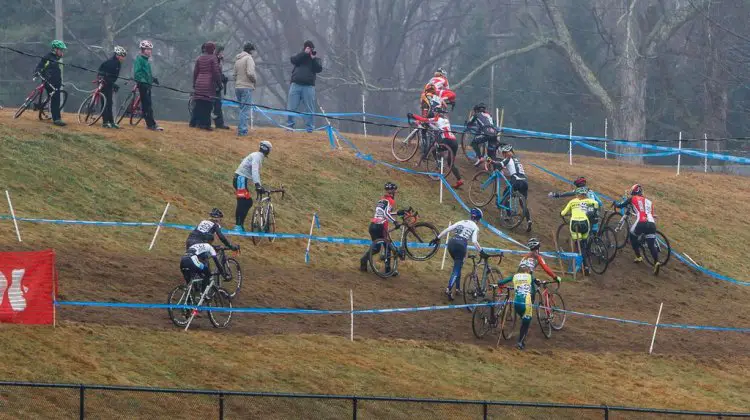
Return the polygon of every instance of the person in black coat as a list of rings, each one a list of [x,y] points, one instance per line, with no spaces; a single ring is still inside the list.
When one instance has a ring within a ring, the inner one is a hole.
[[[214,121],[217,129],[230,129],[230,127],[225,124],[222,108],[222,103],[223,95],[226,94],[226,90],[228,79],[226,75],[225,76],[222,70],[221,77],[221,86],[217,89],[213,109]],[[223,56],[224,46],[220,45],[217,45],[215,53],[219,61],[220,71],[223,64],[224,54]]]
[[[115,123],[113,115],[113,92],[117,91],[119,87],[116,83],[119,77],[122,63],[127,55],[126,49],[120,46],[115,46],[114,51],[114,55],[109,59],[101,64],[98,70],[98,75],[103,82],[102,93],[106,100],[105,107],[102,115],[103,125],[104,128],[114,128],[119,129],[120,127]]]
[[[53,40],[51,44],[52,51],[43,57],[36,67],[34,74],[39,75],[45,79],[45,89],[50,96],[50,109],[51,115],[54,125],[61,126],[68,125],[61,120],[60,97],[59,91],[62,86],[62,71],[60,67],[60,62],[67,48],[64,42],[60,40]]]
[[[288,94],[287,103],[287,110],[294,111],[301,105],[307,132],[312,132],[314,128],[313,122],[314,122],[312,113],[316,113],[315,90],[316,75],[322,71],[322,60],[317,56],[317,52],[312,41],[308,40],[303,43],[303,50],[289,59],[294,66],[291,77],[291,83]],[[287,128],[293,129],[295,122],[293,114],[290,114],[287,119]]]

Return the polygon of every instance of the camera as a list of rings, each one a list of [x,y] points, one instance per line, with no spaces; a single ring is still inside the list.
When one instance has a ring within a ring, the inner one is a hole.
[[[311,54],[312,56],[316,56],[317,52],[317,51],[313,49],[312,51],[311,49]]]

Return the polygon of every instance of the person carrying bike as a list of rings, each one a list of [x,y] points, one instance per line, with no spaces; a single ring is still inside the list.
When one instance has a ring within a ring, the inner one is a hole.
[[[618,209],[624,208],[630,206],[635,212],[637,222],[631,226],[629,234],[632,247],[636,256],[634,262],[639,263],[643,261],[640,248],[641,248],[638,238],[639,235],[645,234],[647,245],[655,263],[653,269],[655,275],[658,275],[661,264],[658,259],[658,251],[656,247],[656,225],[653,213],[654,207],[651,201],[643,196],[643,189],[640,184],[636,184],[631,187],[629,192],[630,196],[620,201],[614,201],[613,206]]]
[[[158,79],[153,76],[149,59],[152,55],[153,45],[149,40],[142,40],[139,45],[141,53],[136,58],[134,64],[134,78],[137,84],[140,96],[143,115],[148,129],[155,131],[163,131],[163,128],[158,125],[154,119],[153,106],[152,107],[151,89],[152,85],[159,85]]]
[[[547,197],[554,198],[563,198],[572,197],[576,196],[576,190],[566,192],[549,192]],[[599,205],[600,212],[603,207],[603,203],[596,192],[589,188],[588,190],[587,197],[592,199],[596,201]],[[594,218],[590,220],[592,232],[598,232],[599,226],[599,213],[597,212]],[[587,181],[585,177],[581,176],[574,180],[574,186],[577,188],[583,187],[587,187]]]
[[[394,213],[393,209],[396,207],[395,196],[398,186],[394,183],[388,182],[384,185],[385,193],[381,199],[376,203],[375,210],[368,229],[370,235],[373,242],[379,239],[388,239],[389,223],[392,222],[397,230],[401,226],[394,217]],[[372,250],[370,246],[360,260],[360,271],[364,272],[368,272],[368,264]],[[386,274],[391,272],[390,259],[385,261],[385,270]],[[398,210],[395,214],[402,217],[405,213],[405,210]],[[373,250],[378,254],[381,250],[377,248]],[[399,272],[395,272],[392,276],[397,276]]]
[[[209,262],[209,258],[211,258],[220,275],[228,279],[228,273],[225,273],[222,264],[219,262],[216,251],[210,243],[202,242],[198,242],[188,247],[185,253],[181,258],[180,263],[180,269],[187,285],[197,275],[202,276],[202,282],[201,291],[203,291],[209,286],[211,273]]]
[[[238,248],[230,243],[228,239],[222,233],[220,223],[223,217],[223,212],[217,208],[213,208],[209,214],[209,219],[201,221],[189,235],[186,241],[186,249],[188,249],[195,244],[204,243],[212,243],[214,239],[215,234],[225,246],[233,250],[237,250]]]
[[[121,69],[121,64],[127,55],[126,49],[120,46],[115,46],[113,56],[101,64],[98,70],[98,76],[102,81],[102,87],[101,91],[105,98],[105,107],[102,114],[103,128],[111,128],[120,129],[119,125],[115,123],[112,109],[113,103],[113,92],[116,92],[120,89],[116,82],[118,80]]]
[[[528,199],[528,180],[523,166],[517,157],[515,157],[512,145],[506,144],[501,149],[503,160],[492,164],[495,168],[504,172],[514,191],[518,191],[524,198],[525,205],[523,207],[524,216],[527,221],[527,227],[526,231],[530,232],[532,228],[532,222],[530,214]],[[502,205],[508,207],[509,203],[508,187],[507,186],[502,194],[506,197]],[[506,210],[506,217],[510,217],[510,210]]]
[[[517,273],[498,282],[498,287],[512,282],[515,290],[514,296],[514,309],[517,315],[522,318],[519,337],[517,344],[518,350],[524,350],[525,346],[525,342],[532,319],[533,309],[533,303],[537,281],[532,272],[533,268],[528,259],[523,259],[520,264]]]
[[[486,110],[486,106],[483,102],[473,106],[473,111],[471,117],[465,124],[468,131],[474,136],[471,141],[471,146],[477,157],[477,159],[473,166],[478,166],[484,161],[484,157],[481,152],[480,148],[482,144],[487,143],[487,156],[494,158],[496,154],[499,144],[497,135],[499,131],[495,125],[491,115]]]
[[[433,97],[439,97],[443,90],[449,90],[449,82],[447,78],[447,72],[442,68],[438,68],[432,77],[425,86],[420,96],[420,107],[422,110],[422,117],[428,117],[431,107]]]
[[[45,55],[37,65],[34,72],[35,77],[37,74],[45,79],[45,89],[50,96],[51,94],[50,107],[51,116],[54,125],[62,127],[68,125],[61,119],[60,100],[59,90],[62,88],[62,72],[60,66],[60,62],[67,47],[63,41],[59,40],[53,40],[50,45],[53,50]]]
[[[452,272],[445,293],[448,299],[452,302],[453,298],[452,289],[455,284],[456,294],[461,292],[460,285],[461,273],[465,258],[467,254],[468,245],[470,241],[479,253],[483,253],[482,249],[478,241],[478,227],[477,222],[481,220],[483,216],[483,212],[478,208],[473,208],[470,212],[470,219],[460,221],[450,226],[444,230],[434,239],[429,244],[433,246],[438,244],[441,238],[450,232],[455,232],[448,242],[447,247],[449,253],[454,263]]]
[[[560,213],[561,217],[570,214],[569,228],[573,241],[579,241],[581,248],[581,255],[584,256],[582,263],[584,268],[584,273],[589,276],[589,268],[586,264],[586,260],[585,256],[588,252],[588,238],[591,231],[591,224],[590,220],[594,217],[600,205],[594,200],[588,197],[588,187],[580,187],[576,189],[577,197],[571,200]]]
[[[527,243],[527,247],[529,248],[530,252],[524,255],[521,261],[526,263],[530,267],[533,274],[537,267],[541,267],[549,277],[558,283],[561,283],[561,278],[554,273],[546,263],[540,252],[541,242],[536,238],[530,238]]]
[[[261,141],[259,147],[259,151],[251,153],[242,160],[235,172],[233,179],[233,187],[235,191],[237,202],[235,214],[235,231],[244,232],[244,222],[253,204],[253,200],[250,192],[248,188],[248,179],[252,180],[257,194],[263,194],[265,191],[261,183],[260,172],[264,158],[268,157],[272,149],[272,145],[270,141]]]
[[[458,168],[455,162],[458,150],[458,142],[451,128],[450,122],[447,117],[447,106],[445,101],[440,99],[434,99],[431,110],[427,117],[423,117],[409,113],[406,115],[409,120],[415,120],[419,122],[428,124],[430,129],[439,132],[437,142],[440,144],[450,147],[453,153],[453,162],[448,163],[452,166],[451,171],[457,180],[452,188],[460,188],[464,183]],[[428,152],[425,149],[423,153]]]

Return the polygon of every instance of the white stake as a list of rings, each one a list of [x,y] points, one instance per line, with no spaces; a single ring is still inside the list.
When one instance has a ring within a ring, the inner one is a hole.
[[[442,205],[443,199],[443,182],[444,181],[440,180],[439,200]],[[440,166],[440,172],[442,175],[443,171],[443,165],[444,159],[445,158],[441,157]]]
[[[441,270],[443,270],[445,264],[447,252],[447,245],[444,249],[443,258],[442,256]],[[450,237],[450,231],[446,236],[446,245]],[[452,226],[450,220],[448,226]]]
[[[313,213],[313,217],[312,218],[310,231],[305,255],[305,262],[309,264],[309,253],[311,245],[312,235],[315,222],[316,213]]]
[[[682,133],[680,130],[679,135],[678,150],[677,171],[677,175],[679,175],[680,174],[681,160],[682,137]]]
[[[367,128],[366,119],[365,100],[365,95],[363,92],[362,97],[362,114],[363,128],[364,136],[367,137]]]
[[[154,245],[158,234],[165,218],[170,205],[169,201],[165,208],[158,225],[149,247],[149,251],[152,250],[152,249]]]
[[[572,165],[572,122],[570,122],[569,129],[569,165],[573,166]]]
[[[649,352],[649,354],[652,354],[652,351],[654,346],[655,338],[658,326],[660,320],[660,316],[662,311],[663,305],[663,301],[660,305],[656,323],[654,326],[654,330],[650,347]]]
[[[19,242],[23,242],[22,241],[15,214],[10,197],[8,190],[6,190],[6,195],[12,218],[16,232],[17,236]]]
[[[353,341],[354,335],[354,315],[353,310],[354,312],[353,301],[353,292],[351,288],[350,291],[350,315],[351,319],[350,334],[350,341]]]
[[[708,160],[707,151],[707,135],[708,134],[704,133],[704,154],[705,152],[704,161],[704,173],[707,173],[707,158]]]
[[[607,139],[608,133],[608,120],[609,119],[605,118],[604,131],[604,138]],[[605,154],[605,160],[609,159],[608,158],[608,141],[606,141],[604,142]]]
[[[496,115],[495,122],[499,124],[500,124],[500,128],[502,127],[502,123],[500,122],[499,113],[499,108],[496,108]]]

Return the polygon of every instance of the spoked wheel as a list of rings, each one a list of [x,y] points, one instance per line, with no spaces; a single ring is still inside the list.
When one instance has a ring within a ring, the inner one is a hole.
[[[24,102],[17,110],[14,115],[14,119],[19,118],[27,109],[31,108],[38,99],[41,94],[38,90],[35,90],[33,94],[26,98]]]
[[[392,153],[395,159],[400,162],[404,162],[410,160],[416,153],[420,143],[421,133],[421,129],[412,126],[399,128],[394,134],[392,140]]]
[[[242,284],[242,275],[241,268],[239,264],[235,259],[231,258],[227,258],[225,268],[226,272],[230,274],[230,279],[228,280],[221,278],[222,288],[228,292],[230,298],[235,298],[239,292],[241,288]]]
[[[131,109],[133,104],[132,103],[135,95],[131,92],[120,105],[118,109],[117,115],[115,119],[116,123],[119,125],[126,116],[130,116],[132,112]]]
[[[628,241],[629,237],[630,224],[627,218],[623,221],[622,225],[619,225],[620,219],[622,216],[618,213],[612,213],[607,217],[605,225],[613,230],[616,236],[617,240],[617,250],[624,248]]]
[[[397,269],[399,259],[397,254],[398,250],[394,247],[392,243],[388,243],[383,239],[378,239],[372,243],[371,248],[369,262],[372,269],[379,277],[384,278],[391,277]]]
[[[181,285],[174,288],[169,294],[167,304],[170,305],[196,305],[192,297],[188,292],[188,287],[184,285]],[[168,307],[168,316],[175,326],[182,327],[186,326],[191,314],[191,309],[181,309]]]
[[[275,213],[272,205],[269,205],[267,218],[264,231],[265,233],[274,234],[276,225],[275,222]],[[269,242],[273,243],[276,238],[273,235],[268,237]]]
[[[215,328],[227,328],[232,318],[232,302],[226,290],[213,286],[211,291],[209,293],[210,298],[206,302],[206,307],[217,308],[217,310],[210,309],[207,311],[209,316],[210,321]]]
[[[543,334],[546,338],[550,338],[552,333],[552,329],[551,316],[552,312],[544,307],[544,302],[541,294],[537,289],[535,302],[537,302],[536,311],[537,319]]]
[[[435,143],[430,149],[426,157],[419,163],[425,165],[425,171],[431,173],[438,173],[445,177],[450,173],[454,162],[454,158],[452,150],[447,146],[442,145]],[[432,175],[429,177],[435,181],[440,178]]]
[[[463,290],[463,299],[465,304],[467,305],[479,303],[480,299],[483,299],[485,295],[485,291],[482,289],[478,275],[475,273],[469,273],[465,278],[462,284]],[[477,307],[466,307],[467,311],[474,312]]]
[[[658,260],[662,268],[666,265],[670,258],[671,254],[671,248],[668,240],[665,235],[658,231],[656,231],[655,236],[655,245],[657,249],[658,253]],[[645,240],[644,239],[641,252],[643,253],[644,257],[648,264],[653,266],[654,262],[649,249]]]
[[[492,319],[495,311],[493,306],[486,305],[488,306],[478,306],[474,311],[472,317],[472,330],[475,336],[480,339],[484,337],[493,327],[493,325],[496,321]],[[493,301],[485,300],[481,303],[490,303]]]
[[[618,250],[617,243],[617,236],[614,230],[608,226],[604,226],[600,225],[601,232],[598,235],[602,240],[607,249],[608,257],[610,264],[615,258]]]
[[[265,231],[263,216],[261,207],[256,207],[253,213],[251,220],[251,231],[257,233],[261,233]],[[258,245],[261,241],[263,237],[257,236],[252,236],[252,240],[253,244]]]
[[[440,244],[430,245],[430,242],[436,239],[440,232],[431,223],[425,222],[418,222],[407,228],[404,247],[409,258],[418,261],[424,261],[429,259],[436,254]]]
[[[595,236],[590,238],[589,247],[587,258],[589,263],[589,266],[594,273],[601,275],[606,271],[609,263],[608,252],[608,249],[601,237]]]
[[[90,126],[94,124],[101,118],[107,103],[105,96],[101,92],[97,92],[86,98],[80,106],[78,112],[78,122]]]
[[[515,332],[518,315],[515,311],[514,305],[511,300],[506,300],[501,313],[501,321],[500,319],[501,333],[502,337],[506,340],[510,339],[514,336]]]
[[[460,144],[463,154],[470,163],[474,164],[475,161],[481,157],[481,156],[477,156],[471,145],[474,134],[465,131],[461,135],[460,140]],[[480,145],[480,153],[485,156],[486,152],[486,143]]]
[[[508,229],[513,229],[520,225],[524,218],[525,201],[523,197],[520,193],[514,191],[507,205],[511,209],[500,208],[500,224]]]
[[[483,207],[492,201],[496,193],[496,182],[492,172],[484,171],[479,171],[471,180],[469,188],[469,199],[472,203],[474,205],[478,207]]]
[[[52,118],[51,113],[51,96],[46,92],[44,101],[39,111],[39,120],[48,120]],[[62,109],[67,102],[68,94],[65,90],[61,90],[57,92],[60,96],[60,109]]]
[[[558,331],[563,329],[566,319],[567,314],[565,304],[563,299],[561,295],[557,292],[549,292],[549,304],[551,308],[552,312],[552,318],[550,322],[552,329]]]

